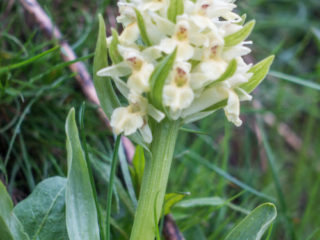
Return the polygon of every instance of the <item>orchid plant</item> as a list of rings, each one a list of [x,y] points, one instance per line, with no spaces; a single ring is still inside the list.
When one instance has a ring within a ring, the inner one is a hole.
[[[111,119],[111,125],[115,134],[123,134],[131,137],[135,141],[144,146],[149,155],[144,171],[136,214],[131,235],[131,240],[144,239],[153,239],[156,231],[156,226],[162,214],[162,208],[175,144],[180,126],[189,123],[199,120],[223,108],[228,120],[237,126],[242,124],[240,117],[240,102],[253,99],[250,94],[265,77],[273,60],[274,56],[269,57],[254,65],[246,63],[243,57],[251,52],[249,46],[253,42],[247,40],[255,24],[255,20],[245,23],[246,15],[240,16],[234,12],[236,6],[233,0],[166,0],[154,1],[138,0],[128,1],[120,0],[118,4],[120,15],[116,20],[123,25],[123,32],[119,35],[114,29],[111,36],[106,39],[109,56],[112,61],[110,66],[101,66],[96,73],[100,78],[105,77],[112,79],[117,89],[128,101],[127,105],[120,105],[118,99],[116,108],[112,103],[117,98],[114,93],[108,97],[103,94],[96,80],[96,86],[100,101],[111,108],[104,110]],[[113,89],[109,82],[109,88]]]
[[[255,24],[255,20],[246,23],[246,15],[241,16],[234,12],[236,6],[233,0],[120,0],[118,4],[120,14],[117,20],[124,27],[120,35],[112,29],[112,36],[106,38],[106,31],[102,16],[99,20],[99,32],[94,62],[94,83],[102,109],[110,120],[110,124],[117,139],[111,167],[106,215],[106,221],[103,220],[103,213],[97,199],[97,195],[86,152],[82,148],[73,108],[69,113],[66,124],[68,160],[68,178],[52,178],[40,183],[31,196],[13,208],[12,201],[0,181],[1,224],[0,239],[55,239],[55,232],[61,232],[61,239],[80,240],[110,240],[110,222],[113,178],[115,174],[116,162],[121,135],[126,135],[139,145],[136,152],[145,152],[146,160],[140,169],[132,169],[132,178],[138,177],[138,200],[130,240],[152,240],[159,237],[158,226],[160,218],[169,212],[164,205],[166,189],[178,133],[182,125],[197,121],[210,115],[220,109],[224,110],[227,120],[239,127],[242,123],[240,116],[240,102],[252,100],[251,93],[261,82],[268,72],[275,56],[270,56],[254,65],[246,63],[243,58],[251,52],[249,46],[252,42],[247,40]],[[259,240],[275,218],[276,212],[274,205],[268,202],[255,209],[227,235],[226,240]],[[120,92],[127,103],[121,103],[115,91]],[[81,141],[86,139],[81,135]],[[30,221],[30,215],[35,219]],[[109,58],[113,64],[108,63]]]

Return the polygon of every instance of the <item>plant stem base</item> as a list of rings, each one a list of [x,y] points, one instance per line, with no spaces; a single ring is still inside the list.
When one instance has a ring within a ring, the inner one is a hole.
[[[176,141],[180,125],[178,121],[173,121],[165,119],[153,129],[153,141],[151,145],[151,151],[152,157],[146,161],[139,199],[137,209],[131,234],[130,240],[154,240],[156,231],[156,227],[160,218],[167,184],[172,160]]]

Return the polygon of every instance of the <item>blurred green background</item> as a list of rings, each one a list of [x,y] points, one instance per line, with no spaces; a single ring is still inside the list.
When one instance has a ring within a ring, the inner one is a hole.
[[[255,101],[242,104],[241,117],[245,122],[239,129],[226,121],[223,110],[195,124],[186,127],[208,133],[207,135],[181,132],[179,138],[168,188],[168,192],[191,192],[189,198],[210,197],[232,198],[232,205],[216,207],[205,206],[188,209],[173,208],[173,216],[186,239],[222,239],[231,228],[244,217],[246,212],[266,201],[273,201],[277,206],[279,215],[270,232],[269,239],[320,239],[320,57],[320,0],[238,0],[239,13],[247,13],[247,19],[257,19],[256,27],[250,39],[254,41],[253,51],[246,60],[256,62],[274,53],[277,57],[267,78],[253,94]],[[8,189],[15,202],[22,200],[33,190],[36,184],[47,177],[66,174],[66,158],[64,124],[69,109],[74,106],[78,109],[86,99],[68,66],[64,64],[59,51],[55,51],[30,64],[0,74],[0,149],[1,179],[7,183]],[[40,4],[60,29],[64,37],[79,57],[87,57],[84,62],[91,73],[92,57],[88,55],[94,52],[97,33],[97,13],[102,12],[109,27],[117,13],[115,1],[55,0],[38,0]],[[56,44],[56,40],[48,38],[22,6],[19,0],[0,0],[0,68],[21,62],[51,48]],[[103,164],[108,166],[112,152],[113,139],[110,132],[101,121],[93,104],[87,103],[85,118],[85,133],[91,158],[96,170]],[[116,206],[113,217],[119,224],[113,228],[114,239],[127,239],[133,215],[124,208],[127,195],[123,194]],[[103,172],[95,171],[96,180],[99,184],[101,200],[105,197],[106,183]]]

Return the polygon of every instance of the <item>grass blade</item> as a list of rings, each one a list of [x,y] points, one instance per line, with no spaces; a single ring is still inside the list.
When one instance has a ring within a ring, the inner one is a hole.
[[[272,71],[268,74],[271,76],[285,80],[299,85],[307,87],[320,91],[320,84],[313,82],[309,81],[311,80],[307,80],[297,77],[293,76],[283,73],[275,71]]]
[[[233,183],[247,191],[255,195],[270,201],[273,201],[274,203],[275,199],[274,198],[267,195],[258,191],[244,183],[232,176],[228,173],[222,170],[222,169],[215,165],[209,162],[197,154],[193,152],[189,151],[191,152],[185,153],[190,156],[192,160],[197,161],[197,162],[202,164],[208,168],[212,170],[229,181]]]
[[[113,186],[115,175],[119,147],[120,145],[121,135],[118,135],[116,139],[115,146],[113,154],[111,170],[110,175],[107,199],[107,206],[106,213],[107,211],[106,224],[106,239],[109,240],[110,240],[110,224],[112,205]]]
[[[22,67],[31,63],[49,54],[58,50],[59,50],[60,46],[56,46],[52,48],[35,56],[28,59],[24,61],[14,64],[0,68],[0,75],[11,70]]]

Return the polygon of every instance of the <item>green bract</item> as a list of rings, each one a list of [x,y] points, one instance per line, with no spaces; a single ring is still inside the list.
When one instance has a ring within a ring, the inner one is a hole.
[[[243,41],[247,39],[247,38],[251,33],[255,25],[255,20],[252,20],[244,25],[242,29],[232,34],[227,36],[224,38],[225,44],[224,48],[232,47],[239,44]]]

